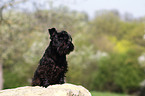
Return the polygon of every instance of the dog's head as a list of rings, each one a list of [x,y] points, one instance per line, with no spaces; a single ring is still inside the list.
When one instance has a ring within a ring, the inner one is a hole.
[[[74,50],[74,45],[73,45],[71,36],[65,31],[57,32],[55,28],[51,28],[53,29],[48,29],[50,35],[51,43],[50,41],[50,46],[55,50],[56,50],[59,55],[64,55],[68,54],[72,51]]]

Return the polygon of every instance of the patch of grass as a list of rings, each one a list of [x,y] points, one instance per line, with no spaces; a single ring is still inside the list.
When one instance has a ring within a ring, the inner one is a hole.
[[[107,92],[99,92],[93,91],[91,92],[92,96],[128,96],[124,94],[111,93]]]

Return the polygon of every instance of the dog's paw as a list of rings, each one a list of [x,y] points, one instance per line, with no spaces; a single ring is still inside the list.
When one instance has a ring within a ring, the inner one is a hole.
[[[51,84],[47,83],[46,83],[42,86],[46,88]]]

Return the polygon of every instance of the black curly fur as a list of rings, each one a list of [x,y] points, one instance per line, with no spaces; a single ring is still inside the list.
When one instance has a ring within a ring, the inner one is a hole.
[[[65,74],[67,71],[67,67],[68,69],[66,58],[66,54],[69,54],[74,49],[74,45],[72,44],[72,40],[70,35],[65,31],[62,31],[58,33],[55,28],[51,28],[53,29],[49,29],[50,39],[51,39],[50,43],[43,56],[40,60],[38,67],[35,72],[32,81],[32,86],[41,86],[46,87],[50,85],[57,84],[62,84],[66,81],[64,81]]]

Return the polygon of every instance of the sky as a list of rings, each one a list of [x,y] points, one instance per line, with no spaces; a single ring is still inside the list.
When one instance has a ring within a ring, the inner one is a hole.
[[[69,3],[70,2],[66,3],[68,2],[64,3],[64,4],[70,7],[70,9],[74,10],[83,11],[88,13],[90,17],[93,17],[97,9],[98,10],[106,9],[108,10],[117,9],[121,14],[130,13],[135,17],[140,17],[145,16],[145,0],[74,0],[73,2]],[[64,2],[68,0],[63,0]]]
[[[56,8],[56,6],[63,5],[67,6],[72,10],[76,10],[81,12],[85,12],[88,13],[89,17],[91,17],[92,18],[95,14],[96,11],[103,10],[115,10],[113,9],[120,11],[118,12],[122,14],[120,15],[124,15],[126,13],[130,13],[136,18],[145,16],[145,0],[39,0],[38,2],[37,0],[37,4],[39,1],[39,3],[43,3],[47,1],[47,2],[49,1],[53,1],[53,4]],[[27,5],[24,7],[29,7],[30,5],[28,2]],[[36,3],[36,0],[32,0],[30,1],[35,1]]]

